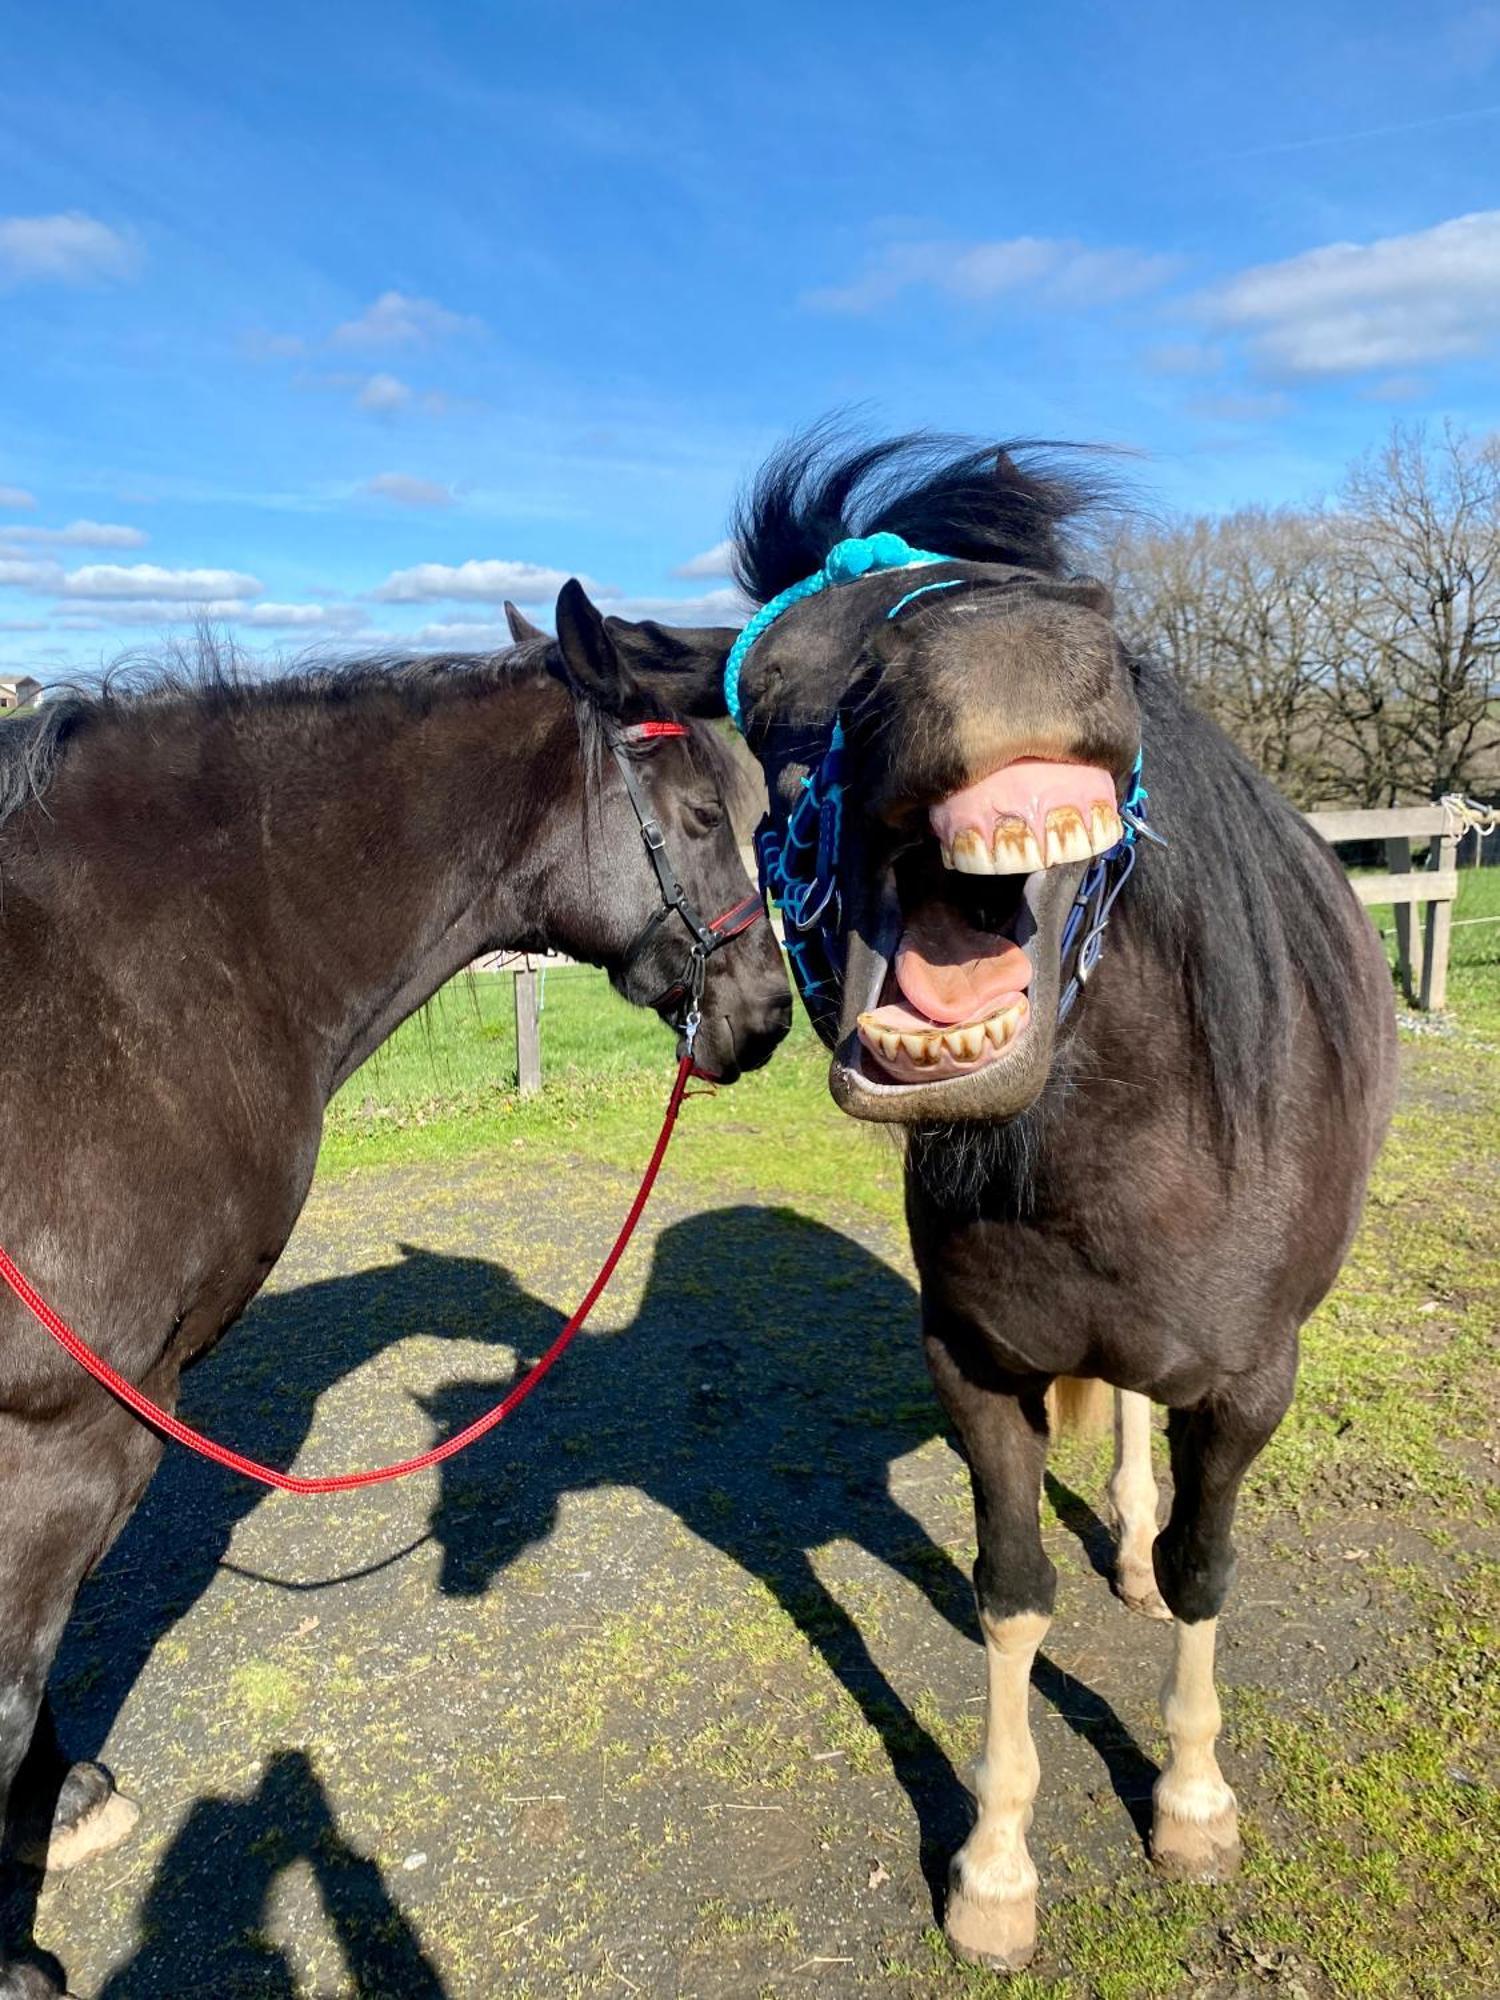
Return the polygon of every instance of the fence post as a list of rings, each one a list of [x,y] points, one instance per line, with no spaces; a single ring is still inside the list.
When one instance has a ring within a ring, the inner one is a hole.
[[[538,973],[528,965],[514,974],[514,999],[519,1093],[524,1096],[534,1094],[541,1089],[542,1075],[540,1032],[540,1001]]]
[[[1425,1011],[1443,1010],[1446,1006],[1446,985],[1453,905],[1452,900],[1431,900],[1426,905],[1426,934],[1421,979],[1421,1008]],[[1451,833],[1443,832],[1433,839],[1427,866],[1434,872],[1454,868],[1457,844]]]
[[[1409,1003],[1416,1005],[1423,979],[1424,959],[1422,931],[1414,904],[1397,902],[1394,907],[1399,977],[1403,993]],[[1404,873],[1412,870],[1412,843],[1409,837],[1386,838],[1384,845],[1388,873]]]

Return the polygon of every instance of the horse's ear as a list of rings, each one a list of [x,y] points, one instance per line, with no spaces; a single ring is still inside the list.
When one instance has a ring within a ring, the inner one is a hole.
[[[723,680],[724,666],[738,634],[734,627],[671,627],[652,620],[634,622],[611,616],[604,621],[607,631],[634,678],[661,701],[670,714],[716,719],[727,714]]]
[[[506,599],[503,606],[506,621],[513,642],[518,645],[542,639],[548,636],[522,613],[515,604]]]
[[[560,591],[556,608],[557,641],[562,675],[573,691],[611,715],[621,716],[640,703],[640,689],[600,614],[577,579],[570,579]]]

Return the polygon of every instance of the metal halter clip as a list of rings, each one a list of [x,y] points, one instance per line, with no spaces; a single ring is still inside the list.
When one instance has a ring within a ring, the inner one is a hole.
[[[701,1003],[706,981],[707,954],[701,943],[695,942],[690,949],[686,984],[687,988],[688,1006],[682,1029],[685,1054],[691,1058],[701,1025]]]
[[[1165,849],[1170,843],[1141,816],[1126,808],[1121,808],[1120,815],[1122,822],[1131,829],[1136,836],[1145,838],[1154,844]]]

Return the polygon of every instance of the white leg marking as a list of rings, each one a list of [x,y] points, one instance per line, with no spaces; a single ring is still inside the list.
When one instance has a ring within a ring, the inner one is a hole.
[[[1040,1779],[1040,1764],[1027,1720],[1031,1666],[1051,1620],[1039,1613],[1022,1613],[1000,1621],[981,1616],[986,1646],[987,1709],[984,1747],[974,1773],[979,1819],[953,1862],[946,1920],[947,1937],[961,1956],[1018,1970],[1034,1949],[1037,1876],[1025,1840]]]
[[[1217,1764],[1214,1745],[1222,1722],[1214,1683],[1215,1618],[1193,1624],[1176,1623],[1172,1660],[1162,1691],[1162,1710],[1170,1747],[1168,1761],[1153,1790],[1153,1857],[1170,1873],[1190,1879],[1217,1879],[1233,1871],[1238,1859],[1237,1803]]]
[[[1162,1620],[1172,1616],[1156,1585],[1151,1552],[1157,1530],[1158,1491],[1151,1463],[1151,1403],[1143,1394],[1118,1390],[1115,1397],[1115,1462],[1107,1493],[1117,1532],[1116,1583],[1120,1598],[1129,1608]]]

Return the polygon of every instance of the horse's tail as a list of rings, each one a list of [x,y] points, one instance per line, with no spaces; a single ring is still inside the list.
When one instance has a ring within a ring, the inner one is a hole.
[[[1057,1377],[1047,1391],[1046,1402],[1049,1425],[1055,1434],[1093,1437],[1103,1434],[1111,1426],[1113,1390],[1105,1381],[1087,1378]]]

